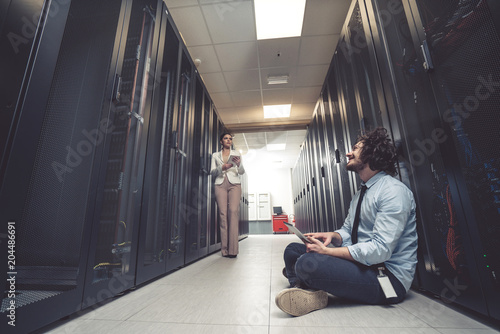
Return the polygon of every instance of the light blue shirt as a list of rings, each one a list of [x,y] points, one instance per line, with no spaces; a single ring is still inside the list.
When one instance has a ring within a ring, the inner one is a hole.
[[[358,244],[352,245],[351,237],[352,226],[360,192],[356,193],[351,202],[348,214],[342,227],[337,232],[342,236],[342,246],[346,246],[354,260],[368,266],[380,263],[385,263],[386,268],[399,280],[408,291],[413,280],[416,268],[417,260],[416,206],[412,192],[403,183],[384,172],[379,172],[366,182],[367,189],[361,205],[360,221],[358,231]]]

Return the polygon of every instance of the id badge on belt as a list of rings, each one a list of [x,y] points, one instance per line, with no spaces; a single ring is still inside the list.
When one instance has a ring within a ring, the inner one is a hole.
[[[397,297],[397,295],[390,281],[389,277],[384,274],[383,270],[386,268],[382,267],[378,267],[379,273],[378,277],[377,278],[382,289],[387,299],[388,298]]]

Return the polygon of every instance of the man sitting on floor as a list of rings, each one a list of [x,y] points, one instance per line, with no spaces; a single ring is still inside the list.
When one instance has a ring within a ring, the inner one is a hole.
[[[415,202],[412,192],[401,182],[395,178],[397,158],[394,147],[384,128],[378,128],[359,137],[351,152],[346,155],[348,159],[347,170],[358,173],[361,180],[362,189],[352,199],[348,214],[342,227],[334,232],[306,233],[310,243],[293,243],[288,245],[284,253],[285,266],[283,273],[287,277],[292,288],[281,291],[276,297],[276,303],[279,308],[290,315],[299,316],[327,306],[329,293],[335,296],[369,304],[389,304],[401,302],[410,288],[415,272],[417,260],[417,238],[415,214]]]

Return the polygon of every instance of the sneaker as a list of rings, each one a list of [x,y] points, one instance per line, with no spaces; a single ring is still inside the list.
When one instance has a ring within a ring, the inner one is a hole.
[[[316,310],[318,310],[326,307],[328,303],[328,296],[326,292],[321,290],[315,291],[310,291],[298,288],[292,288],[281,291],[275,298],[276,305],[284,312],[293,316],[301,316]]]

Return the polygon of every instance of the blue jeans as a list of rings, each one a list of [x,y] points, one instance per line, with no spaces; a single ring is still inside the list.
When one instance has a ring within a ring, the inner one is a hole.
[[[398,297],[386,298],[377,278],[378,272],[377,267],[371,267],[355,262],[327,255],[315,253],[306,253],[306,246],[301,243],[291,243],[286,248],[284,254],[285,267],[289,282],[292,287],[298,284],[305,285],[309,288],[317,290],[323,290],[335,296],[340,297],[367,304],[390,304],[402,302],[407,292],[404,287],[395,276],[386,269],[384,272],[389,278],[394,289]]]

